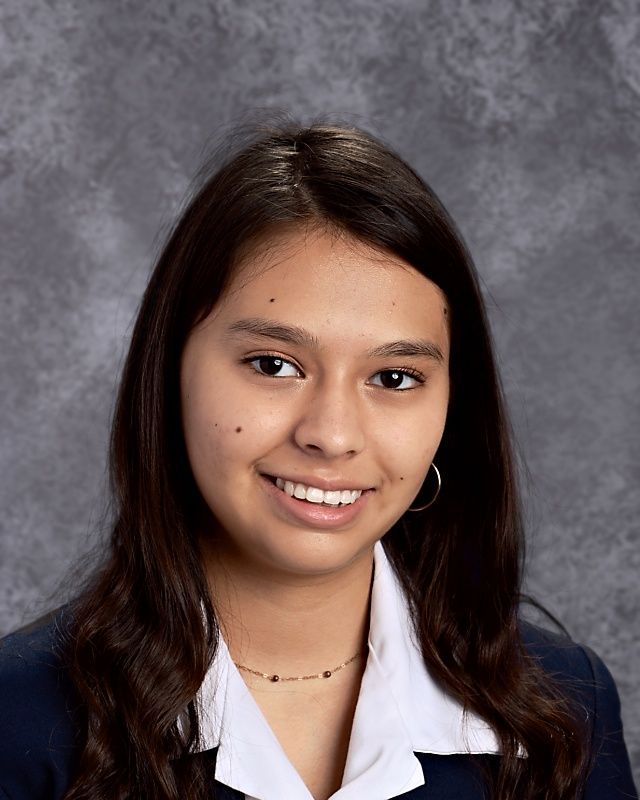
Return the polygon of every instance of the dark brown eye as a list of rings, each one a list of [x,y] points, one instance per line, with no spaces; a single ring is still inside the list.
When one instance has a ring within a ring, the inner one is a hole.
[[[277,356],[267,355],[263,355],[245,360],[248,363],[260,374],[271,377],[300,377],[300,370],[291,362]]]
[[[257,359],[259,368],[260,371],[268,375],[277,375],[283,367],[283,360],[279,358],[267,356],[264,356]]]
[[[386,389],[402,391],[412,389],[424,381],[405,370],[383,370],[375,374],[370,381],[374,384]]]
[[[400,387],[405,377],[405,374],[397,371],[380,372],[381,379],[381,383],[385,388],[396,389]]]

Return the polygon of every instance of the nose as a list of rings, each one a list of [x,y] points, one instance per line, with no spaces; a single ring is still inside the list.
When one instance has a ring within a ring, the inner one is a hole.
[[[352,456],[362,451],[365,445],[363,410],[356,391],[350,391],[348,387],[333,383],[315,387],[311,393],[306,395],[303,400],[304,406],[296,425],[294,436],[296,444],[308,454],[334,459],[344,456]]]

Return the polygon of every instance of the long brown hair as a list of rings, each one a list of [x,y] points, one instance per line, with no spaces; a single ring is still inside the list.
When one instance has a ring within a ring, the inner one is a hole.
[[[587,739],[569,704],[523,649],[517,621],[523,563],[523,539],[510,433],[492,350],[490,333],[475,270],[456,227],[433,192],[409,166],[376,139],[356,129],[319,125],[303,128],[286,125],[263,131],[203,182],[167,240],[142,301],[123,375],[113,424],[111,470],[116,515],[107,560],[73,605],[73,636],[67,647],[70,674],[85,708],[85,741],[75,781],[65,800],[131,798],[171,800],[212,796],[203,760],[192,756],[200,737],[194,698],[215,653],[219,632],[199,554],[195,530],[204,506],[192,476],[182,435],[179,396],[179,367],[183,346],[194,325],[208,314],[229,282],[241,248],[279,223],[325,222],[404,259],[442,289],[451,308],[451,400],[445,431],[436,459],[445,478],[438,502],[422,514],[407,514],[384,536],[383,544],[406,590],[426,665],[436,679],[467,708],[481,715],[496,731],[503,753],[492,793],[501,800],[565,799],[577,796],[586,765]],[[516,758],[519,744],[529,757]]]

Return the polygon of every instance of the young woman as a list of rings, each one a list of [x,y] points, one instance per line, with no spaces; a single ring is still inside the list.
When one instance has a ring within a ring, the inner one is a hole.
[[[73,800],[246,798],[250,800],[535,799],[557,800],[635,797],[614,682],[601,661],[588,650],[519,619],[522,535],[509,431],[476,274],[455,227],[434,194],[406,164],[375,139],[358,130],[316,126],[268,131],[205,181],[170,236],[142,302],[122,380],[113,429],[112,474],[117,514],[106,560],[76,599],[47,623],[6,638],[0,657],[0,798]]]

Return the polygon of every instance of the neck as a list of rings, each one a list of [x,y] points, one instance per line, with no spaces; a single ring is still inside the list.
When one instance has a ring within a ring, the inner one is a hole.
[[[330,670],[365,649],[368,634],[370,593],[373,565],[373,549],[337,573],[301,577],[270,573],[264,566],[252,564],[229,553],[206,554],[205,562],[214,605],[222,633],[233,660],[238,664],[266,673],[284,676],[298,676]]]

